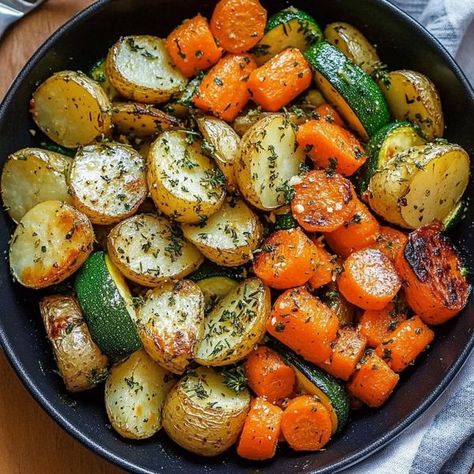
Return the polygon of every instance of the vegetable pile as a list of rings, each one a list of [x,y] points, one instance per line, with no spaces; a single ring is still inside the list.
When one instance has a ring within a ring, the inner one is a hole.
[[[469,157],[462,147],[442,139],[445,124],[437,87],[423,74],[409,70],[389,71],[363,33],[347,23],[331,23],[323,31],[310,15],[291,6],[269,17],[258,0],[219,0],[210,20],[199,14],[176,27],[166,39],[146,35],[121,37],[87,75],[72,71],[58,71],[38,86],[31,99],[31,115],[45,138],[40,147],[20,149],[6,160],[1,177],[2,202],[17,226],[10,243],[9,258],[13,279],[30,289],[43,289],[39,310],[67,391],[88,390],[105,381],[105,408],[112,427],[123,437],[137,440],[151,437],[162,428],[179,446],[203,456],[216,456],[237,443],[237,454],[249,460],[270,460],[281,442],[298,451],[318,451],[343,430],[353,409],[381,407],[395,390],[403,371],[415,362],[434,340],[434,327],[456,316],[466,305],[470,290],[459,254],[444,231],[459,223],[467,204],[461,199],[469,181]]]

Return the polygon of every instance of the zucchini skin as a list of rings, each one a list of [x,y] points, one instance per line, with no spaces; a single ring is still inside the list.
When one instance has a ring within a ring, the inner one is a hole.
[[[275,231],[282,230],[288,230],[297,227],[297,223],[293,216],[291,212],[288,213],[279,215],[276,215],[276,218],[274,228]]]
[[[202,265],[193,273],[187,278],[195,282],[197,282],[208,278],[215,277],[226,277],[238,281],[245,279],[247,275],[247,270],[243,267],[225,267],[221,266],[209,261],[207,261]]]
[[[469,204],[467,200],[462,199],[458,203],[443,221],[443,231],[449,232],[459,224],[465,217],[466,212]]]
[[[311,17],[307,12],[290,7],[276,13],[269,18],[265,30],[266,33],[278,26],[288,23],[293,20],[297,20],[304,32],[306,40],[309,46],[319,41],[323,38],[323,33],[320,27],[313,17]]]
[[[373,79],[360,68],[354,64],[338,49],[326,41],[320,41],[309,48],[304,54],[313,69],[321,74],[344,99],[362,124],[368,136],[372,136],[391,119],[387,103],[383,94]]]

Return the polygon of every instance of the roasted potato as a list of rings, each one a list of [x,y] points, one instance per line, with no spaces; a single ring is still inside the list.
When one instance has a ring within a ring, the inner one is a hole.
[[[203,257],[194,245],[184,240],[178,227],[172,226],[167,219],[150,214],[140,214],[125,220],[120,223],[110,232],[107,245],[110,258],[126,277],[133,281],[142,285],[152,287],[157,286],[166,280],[183,278],[197,268],[203,261]]]
[[[103,142],[82,148],[77,154],[71,168],[70,179],[70,190],[74,206],[86,214],[94,224],[100,224],[104,225],[118,222],[135,213],[140,205],[146,197],[148,192],[146,182],[145,164],[139,153],[129,146],[114,142]]]
[[[207,366],[219,366],[233,364],[247,356],[264,335],[266,322],[271,309],[270,291],[259,278],[250,278],[243,281],[240,285],[225,296],[209,314],[205,319],[204,336],[197,345],[195,359],[199,364]]]
[[[409,70],[399,70],[388,73],[385,79],[379,82],[379,86],[384,94],[389,106],[391,112],[395,119],[402,120],[408,120],[419,126],[424,137],[428,140],[438,137],[442,137],[444,133],[444,119],[441,102],[437,89],[430,79],[421,73]]]
[[[43,297],[40,301],[40,311],[48,338],[52,345],[59,372],[68,391],[75,392],[91,389],[106,378],[108,373],[108,358],[101,351],[92,338],[77,301],[74,297],[67,295],[51,295]]]
[[[153,361],[143,349],[134,353],[124,361],[112,367],[105,386],[105,402],[107,414],[112,426],[121,436],[131,439],[145,439],[152,436],[162,428],[162,410],[166,396],[175,382],[174,377],[166,370]]]
[[[58,200],[68,203],[72,202],[68,189],[67,179],[72,161],[69,157],[50,151],[34,148],[25,148],[9,156],[3,168],[1,179],[1,191],[4,207],[15,222],[19,222],[26,212],[39,203],[48,200]]]
[[[242,429],[250,404],[250,394],[246,389],[238,393],[229,388],[223,375],[210,368],[200,367],[193,371],[188,372],[169,393],[163,409],[163,427],[168,435],[179,445],[185,449],[202,456],[215,456],[223,452],[235,443]]]
[[[33,94],[30,109],[33,119],[41,130],[53,141],[67,148],[75,148],[89,144],[99,137],[110,135],[111,129],[111,104],[106,94],[99,84],[81,72],[63,71],[54,74],[41,84]]]
[[[37,289],[46,287],[64,280],[76,271],[84,262],[92,250],[94,241],[94,234],[92,226],[88,218],[82,213],[71,206],[62,202],[52,200],[40,203],[28,211],[20,221],[11,239],[9,251],[10,270],[14,278],[24,286]]]
[[[125,98],[144,103],[159,103],[166,102],[173,95],[183,90],[187,83],[187,79],[175,68],[167,51],[165,41],[155,36],[142,35],[122,37],[109,51],[106,61],[106,73],[112,86]]]
[[[180,280],[182,281],[165,283],[159,287],[149,291],[146,296],[145,303],[139,307],[137,326],[139,335],[145,349],[152,359],[171,372],[179,374],[183,373],[185,369],[194,355],[194,349],[197,341],[201,339],[203,331],[204,309],[204,296],[198,285],[190,280]]]
[[[231,199],[227,200],[219,210],[209,218],[205,224],[199,225],[183,224],[182,227],[185,238],[194,244],[206,258],[218,264],[225,266],[239,266],[251,260],[254,252],[258,246],[262,237],[263,229],[258,217],[241,199]]]
[[[302,148],[298,147],[296,140],[295,126],[285,114],[271,114],[260,120],[247,131],[241,140],[238,157],[235,166],[235,172],[239,188],[246,200],[256,207],[263,210],[271,210],[286,204],[288,199],[287,193],[289,180],[300,172],[301,165],[305,163],[305,154]]]
[[[147,174],[148,184],[153,200],[160,211],[179,222],[190,223],[200,223],[204,222],[221,207],[225,196],[225,178],[222,173],[212,160],[202,153],[202,142],[191,134],[185,131],[167,131],[160,135],[151,147],[148,157],[148,169]]]

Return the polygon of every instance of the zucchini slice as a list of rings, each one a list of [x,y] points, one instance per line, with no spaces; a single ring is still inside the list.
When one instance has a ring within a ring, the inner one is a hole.
[[[450,231],[459,224],[461,220],[465,218],[468,205],[468,200],[460,200],[456,206],[452,210],[443,221],[443,231]]]
[[[292,229],[298,226],[297,222],[294,218],[291,212],[287,212],[289,213],[281,214],[276,214],[275,217],[275,223],[274,227],[275,231],[282,230],[287,230]]]
[[[142,347],[135,324],[136,316],[130,291],[124,278],[109,258],[104,252],[100,251],[91,255],[86,261],[78,273],[74,284],[78,299],[93,338],[102,351],[108,355],[112,361],[120,360]]]
[[[106,71],[106,58],[102,58],[96,62],[89,71],[88,76],[100,84],[100,85],[111,101],[118,97],[119,95],[117,91],[111,84],[107,76]]]
[[[376,171],[384,167],[386,163],[398,153],[411,147],[425,144],[425,140],[419,136],[414,126],[408,122],[402,121],[397,121],[387,125],[378,131],[369,141],[366,148],[368,159],[364,173],[359,184],[359,190],[362,194],[367,189],[369,181]]]
[[[307,13],[291,6],[275,14],[269,18],[266,28],[266,33],[260,42],[251,50],[254,55],[259,66],[263,64],[278,53],[289,47],[294,47],[299,49],[303,52],[310,46],[323,38],[323,34],[317,22]]]
[[[198,270],[191,274],[188,278],[193,281],[198,282],[202,280],[214,277],[224,277],[232,279],[237,281],[241,281],[247,277],[247,270],[243,267],[224,267],[211,262],[207,262],[200,266]]]
[[[344,386],[333,377],[319,369],[312,364],[304,360],[287,347],[272,338],[270,338],[264,343],[281,355],[290,366],[294,367],[296,374],[297,386],[300,390],[309,394],[317,396],[330,412],[333,420],[333,433],[339,433],[348,422],[350,406],[349,399]]]
[[[311,47],[305,52],[305,56],[314,70],[317,85],[325,97],[338,111],[349,125],[364,139],[373,135],[390,120],[390,116],[387,104],[383,94],[373,79],[334,46],[327,42],[321,41]]]

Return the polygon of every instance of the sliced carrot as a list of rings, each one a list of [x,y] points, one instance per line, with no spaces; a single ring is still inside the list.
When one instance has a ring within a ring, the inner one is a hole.
[[[320,402],[318,398],[310,395],[302,395],[292,399],[283,413],[281,423],[281,429],[286,440],[292,449],[299,451],[314,451],[319,450],[325,446],[330,440],[332,432],[332,424],[331,417],[326,407]]]
[[[379,250],[371,249],[364,249],[352,253],[346,260],[343,266],[343,270],[338,279],[338,286],[339,290],[348,301],[361,308],[366,309],[382,309],[393,299],[402,285],[393,265],[389,258]]]
[[[323,103],[316,107],[315,111],[319,118],[335,124],[339,126],[344,127],[345,125],[341,117],[337,111],[333,107],[326,103]]]
[[[347,386],[350,393],[370,407],[376,408],[382,406],[393,391],[399,380],[399,375],[394,372],[384,361],[371,351],[362,358],[360,363],[360,367],[353,375]]]
[[[362,249],[374,243],[377,239],[380,226],[378,222],[365,205],[357,198],[355,212],[351,219],[333,232],[325,233],[325,239],[333,251],[339,255],[346,257],[350,255],[354,251]]]
[[[434,337],[434,333],[418,316],[414,316],[400,323],[396,329],[388,334],[386,338],[376,349],[376,354],[384,360],[396,372],[401,372],[409,365],[414,362],[416,358],[432,341]]]
[[[347,179],[336,173],[329,173],[323,170],[314,170],[305,174],[300,183],[294,186],[295,194],[291,204],[292,212],[294,217],[304,230],[311,232],[331,232],[335,230],[351,219],[355,212],[356,202],[351,183]]]
[[[245,106],[250,98],[250,95],[247,89],[247,82],[250,74],[256,67],[255,60],[249,55],[226,55],[215,65],[203,79],[196,93],[193,98],[193,103],[200,108],[215,115],[225,121],[232,121]]]
[[[351,327],[340,328],[338,332],[338,337],[334,343],[332,353],[328,361],[319,366],[330,374],[343,380],[348,380],[362,357],[366,347],[366,339]]]
[[[383,252],[388,257],[394,262],[395,258],[404,246],[407,240],[406,234],[400,231],[387,226],[380,226],[379,233],[374,243],[370,244],[369,247],[377,249]]]
[[[462,272],[462,266],[457,252],[449,238],[441,233],[439,224],[435,223],[416,230],[410,233],[407,242],[402,251],[398,253],[395,262],[396,267],[403,282],[407,303],[422,320],[428,324],[441,324],[458,314],[467,304],[469,293],[469,286],[465,276]]]
[[[406,312],[398,308],[396,304],[391,302],[385,308],[378,310],[365,310],[359,321],[358,326],[359,331],[367,340],[367,344],[371,347],[375,348],[385,340],[390,332],[396,329],[399,324],[406,319]]]
[[[313,289],[317,289],[333,281],[337,266],[336,258],[329,253],[325,248],[320,238],[313,238],[312,240],[316,248],[314,270],[312,275],[308,282]]]
[[[330,167],[337,172],[346,176],[350,176],[356,172],[365,162],[367,158],[363,146],[355,136],[351,132],[336,124],[328,121],[319,119],[321,120],[311,120],[299,126],[297,133],[297,142],[306,152],[319,168],[326,168]]]
[[[248,87],[253,100],[265,110],[275,112],[279,110],[290,102],[310,86],[312,79],[312,73],[311,68],[299,49],[295,48],[288,48],[273,57],[262,66],[254,70],[250,76],[248,83]]]
[[[293,391],[295,383],[295,373],[294,368],[287,365],[277,353],[264,346],[260,346],[249,355],[244,366],[248,384],[255,394],[268,400],[272,403],[276,403],[280,399],[290,396]]]
[[[283,412],[279,407],[272,404],[261,398],[257,398],[252,401],[251,406],[246,418],[237,449],[237,453],[243,458],[253,460],[262,460],[271,459],[275,454],[280,435],[280,429]]]
[[[320,364],[327,360],[331,354],[331,344],[336,337],[339,324],[338,318],[334,312],[317,298],[310,294],[304,287],[300,287],[286,291],[278,297],[273,307],[270,317],[267,321],[267,330],[270,334],[309,361]]]
[[[254,272],[268,286],[278,289],[284,289],[299,286],[304,284],[310,279],[314,272],[315,263],[319,254],[318,249],[300,228],[285,230],[281,230],[274,233],[266,239],[254,261]]]
[[[222,47],[229,52],[234,53],[242,53],[247,51],[257,44],[264,35],[267,17],[267,12],[262,6],[258,0],[220,0],[215,7],[210,23],[211,31]]]
[[[196,75],[199,71],[207,69],[217,63],[223,53],[222,48],[218,47],[214,38],[211,32],[206,18],[199,14],[193,18],[185,21],[171,32],[167,38],[167,49],[174,63],[177,67],[185,76],[190,77]]]

